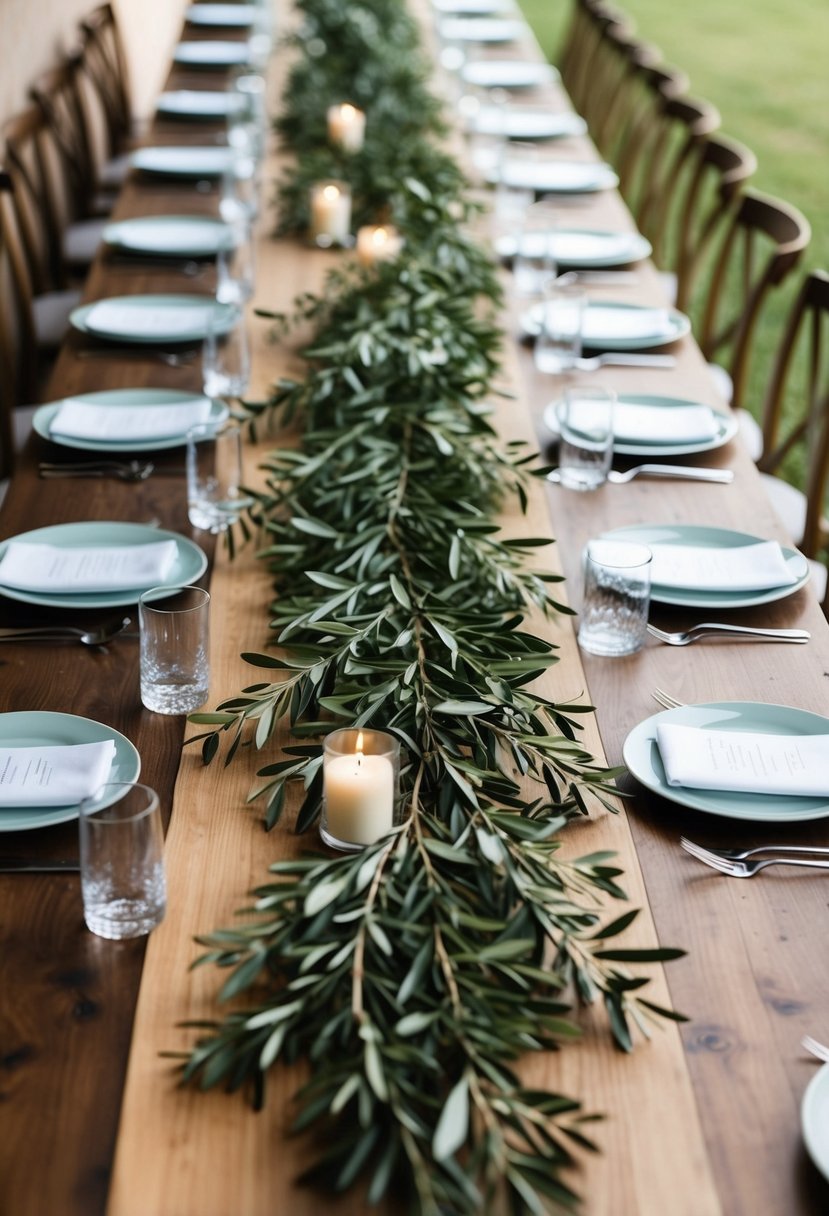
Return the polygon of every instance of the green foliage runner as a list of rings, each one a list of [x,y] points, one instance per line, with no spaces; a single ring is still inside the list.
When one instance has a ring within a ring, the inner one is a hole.
[[[302,230],[309,181],[334,173],[351,180],[360,215],[391,217],[406,239],[401,255],[370,270],[349,267],[332,275],[324,297],[301,300],[297,316],[315,327],[304,381],[279,383],[270,401],[249,411],[302,424],[302,447],[274,451],[267,459],[268,485],[253,513],[269,540],[262,554],[274,575],[273,629],[280,653],[242,656],[270,675],[212,713],[192,717],[211,728],[201,739],[206,762],[223,750],[226,763],[251,737],[259,749],[288,726],[296,741],[262,771],[251,800],[263,798],[268,828],[280,819],[290,784],[303,787],[296,830],[310,829],[322,807],[321,736],[344,723],[382,728],[398,737],[405,751],[405,816],[391,834],[359,854],[275,863],[244,923],[200,940],[209,948],[200,961],[231,969],[220,995],[236,1010],[205,1028],[183,1071],[203,1086],[252,1084],[262,1102],[267,1071],[279,1060],[308,1059],[311,1077],[298,1096],[297,1130],[315,1129],[321,1149],[307,1180],[340,1191],[362,1181],[370,1203],[392,1192],[418,1214],[489,1212],[500,1195],[515,1214],[570,1208],[577,1201],[561,1176],[575,1145],[590,1147],[579,1102],[523,1084],[514,1062],[579,1033],[570,1007],[602,999],[615,1040],[627,1051],[654,1018],[678,1016],[644,999],[629,964],[668,960],[680,951],[627,949],[608,943],[632,923],[636,909],[607,917],[606,902],[625,899],[610,853],[561,861],[558,835],[569,819],[607,801],[615,774],[598,766],[578,741],[579,719],[590,706],[556,704],[536,690],[537,679],[556,662],[555,648],[525,628],[527,613],[567,611],[552,598],[554,575],[528,567],[528,552],[549,539],[503,539],[494,518],[509,495],[524,502],[534,459],[517,446],[500,447],[489,421],[500,336],[495,321],[498,291],[491,261],[467,234],[472,214],[457,167],[441,149],[438,107],[428,93],[415,27],[399,0],[302,0],[303,27],[278,126],[299,162],[280,187],[282,229]],[[326,143],[324,104],[346,99],[367,110],[367,148],[347,161]]]

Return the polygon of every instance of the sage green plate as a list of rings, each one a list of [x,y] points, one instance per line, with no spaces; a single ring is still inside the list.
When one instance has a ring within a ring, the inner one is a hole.
[[[829,1064],[825,1064],[817,1073],[809,1083],[804,1093],[801,1105],[801,1123],[804,1141],[812,1161],[825,1178],[829,1181]]]
[[[470,129],[479,135],[496,137],[503,136],[509,139],[526,141],[556,139],[584,135],[588,127],[583,118],[571,111],[554,111],[545,106],[531,107],[512,106],[504,108],[484,105],[469,123]]]
[[[752,591],[714,591],[699,587],[688,588],[664,587],[654,583],[651,588],[651,600],[672,605],[721,610],[756,606],[782,599],[796,592],[808,582],[810,575],[809,564],[805,557],[795,549],[781,546],[786,565],[797,580],[794,584]],[[762,538],[740,532],[708,526],[644,524],[617,529],[602,535],[606,538],[638,542],[652,548],[660,544],[708,547],[718,549],[734,548],[754,543],[760,543]]]
[[[108,454],[120,452],[155,451],[182,446],[186,441],[186,431],[176,437],[170,436],[158,439],[139,441],[103,441],[50,434],[51,423],[63,403],[59,400],[39,407],[33,418],[34,430],[44,438],[56,444],[71,448]],[[186,403],[195,399],[200,399],[204,395],[164,389],[142,388],[102,391],[73,395],[73,400],[114,409]],[[206,424],[218,427],[225,421],[229,413],[228,407],[220,400],[214,398]]]
[[[483,59],[470,62],[464,65],[461,74],[464,81],[474,87],[487,88],[519,89],[543,86],[559,80],[558,70],[548,64],[534,61]]]
[[[141,766],[140,756],[133,744],[123,735],[102,723],[74,715],[44,711],[0,713],[0,747],[37,747],[70,745],[112,740],[115,744],[115,756],[107,780],[112,783],[137,781]],[[37,829],[77,819],[79,815],[79,803],[60,807],[16,807],[0,808],[0,832],[7,832]],[[104,807],[112,803],[115,797],[102,797],[97,805]]]
[[[227,91],[182,89],[164,92],[159,96],[157,104],[157,113],[165,117],[214,121],[228,118],[245,107],[246,101],[242,95]]]
[[[614,188],[619,184],[618,176],[610,165],[604,162],[549,160],[534,160],[524,157],[510,156],[509,147],[502,164],[494,163],[488,172],[488,177],[493,186],[499,182],[512,189],[532,191],[536,194],[572,194],[591,193]]]
[[[675,309],[661,309],[650,306],[602,300],[588,301],[584,325],[587,331],[583,335],[583,344],[586,350],[617,351],[634,351],[667,345],[679,340],[690,332],[691,325],[688,317]],[[632,320],[640,313],[657,312],[666,313],[668,321],[668,329],[648,334],[643,332],[635,336],[625,336],[614,331],[612,327],[604,334],[598,330],[595,321],[599,309],[603,312],[609,311],[623,318],[628,313]],[[521,318],[521,329],[527,337],[536,337],[540,331],[543,314],[543,304],[537,304],[528,309]],[[594,321],[589,319],[592,310]]]
[[[510,0],[432,0],[432,7],[438,12],[445,15],[485,16],[490,16],[515,12],[515,4]]]
[[[226,40],[201,40],[197,41],[182,41],[175,49],[173,57],[175,63],[192,67],[225,68],[247,65],[250,61],[251,52],[247,42]]]
[[[163,145],[140,148],[130,155],[130,167],[142,173],[186,179],[207,179],[221,177],[230,172],[233,166],[235,150],[227,146],[184,146]]]
[[[442,40],[449,42],[485,43],[491,45],[511,43],[525,36],[527,27],[523,20],[509,18],[461,16],[446,18],[440,22],[440,35]]]
[[[548,251],[557,267],[562,270],[571,268],[596,269],[620,267],[649,257],[652,251],[651,244],[640,234],[596,230],[562,229],[533,233],[529,237],[527,253],[539,256]],[[515,255],[517,248],[517,237],[512,234],[505,234],[495,241],[495,250],[502,259],[511,260]]]
[[[70,322],[79,332],[104,340],[156,346],[160,344],[197,342],[205,339],[210,328],[217,334],[224,334],[232,329],[238,318],[238,309],[233,305],[219,302],[205,295],[181,295],[167,294],[114,297],[80,306],[70,314]],[[93,322],[94,327],[88,323],[92,310],[104,302],[131,309],[132,318],[129,327],[108,326]],[[181,310],[199,308],[201,316],[185,330],[175,324],[176,316]],[[166,330],[157,322],[166,315],[170,318],[170,329]]]
[[[717,432],[713,438],[681,443],[672,443],[665,441],[648,442],[643,440],[622,441],[614,437],[613,451],[621,455],[656,457],[682,456],[716,449],[728,442],[737,434],[738,420],[735,413],[726,414],[710,407],[717,426]],[[617,400],[622,403],[647,405],[667,409],[703,404],[678,398],[641,394],[619,394]],[[544,425],[556,437],[559,433],[556,410],[561,400],[555,400],[545,408],[543,416]]]
[[[136,217],[107,225],[102,233],[104,241],[120,250],[142,254],[177,257],[208,257],[216,255],[221,249],[229,249],[233,243],[233,227],[221,220],[208,217],[180,215]]]
[[[243,29],[253,25],[257,10],[255,5],[225,3],[202,3],[192,5],[185,11],[185,19],[190,25],[202,27]]]
[[[142,524],[106,521],[89,521],[47,526],[0,541],[0,559],[11,540],[65,547],[94,547],[133,546],[174,539],[178,550],[176,559],[162,586],[188,585],[197,581],[207,568],[207,557],[199,546],[184,536]],[[53,595],[47,593],[7,587],[0,584],[0,594],[14,600],[50,607],[75,609],[120,607],[137,603],[140,594],[150,587],[143,587],[85,594],[60,593]]]
[[[668,785],[656,740],[656,724],[669,723],[727,731],[739,731],[786,736],[829,734],[829,719],[811,712],[786,706],[751,702],[719,702],[678,707],[656,714],[636,726],[626,738],[623,749],[623,760],[633,776],[647,788],[676,803],[697,810],[729,818],[761,822],[793,822],[829,817],[829,800],[822,798],[704,790]]]

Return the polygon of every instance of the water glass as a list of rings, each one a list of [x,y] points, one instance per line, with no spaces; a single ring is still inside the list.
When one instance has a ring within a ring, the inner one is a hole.
[[[253,296],[255,281],[253,243],[251,236],[250,225],[248,219],[241,219],[231,225],[230,241],[217,252],[217,274],[216,297],[219,302],[241,306]]]
[[[635,653],[644,646],[649,609],[652,555],[650,549],[641,544],[609,540],[591,540],[586,547],[584,555],[584,594],[577,641],[581,648],[591,654],[606,657],[620,657]]]
[[[233,326],[225,333],[216,333],[211,317],[202,350],[202,371],[204,392],[207,397],[236,398],[243,396],[247,389],[250,376],[250,353],[247,330],[242,313],[240,309],[235,312]]]
[[[238,520],[243,511],[251,505],[252,499],[241,491],[242,473],[242,429],[237,423],[230,423],[219,429],[209,424],[202,424],[188,430],[186,459],[187,473],[188,517],[193,527],[216,533],[225,531]]]
[[[220,217],[229,224],[242,220],[253,221],[259,213],[259,181],[256,158],[248,153],[237,149],[231,169],[222,176],[219,209]]]
[[[103,785],[94,797],[83,800],[80,805],[79,824],[81,881],[85,923],[90,931],[103,938],[121,940],[145,935],[160,923],[166,912],[166,885],[163,856],[163,835],[158,796],[154,790],[142,784],[113,783]]]
[[[209,592],[197,587],[157,587],[144,592],[139,599],[140,657],[140,689],[143,706],[153,712],[172,715],[189,713],[205,703],[209,690]]]
[[[581,491],[595,490],[605,483],[612,462],[613,444],[613,422],[616,394],[611,390],[597,386],[588,388],[571,388],[566,391],[564,399],[557,407],[556,414],[559,432],[559,483],[566,488]]]
[[[539,329],[534,348],[534,361],[538,370],[547,374],[561,374],[573,369],[581,355],[583,320],[587,305],[587,294],[576,284],[554,280],[547,284],[539,313]]]

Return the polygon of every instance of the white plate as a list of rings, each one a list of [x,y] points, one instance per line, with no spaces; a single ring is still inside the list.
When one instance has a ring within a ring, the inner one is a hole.
[[[615,188],[619,183],[618,176],[609,164],[598,162],[551,160],[535,160],[519,157],[511,157],[508,150],[502,166],[493,165],[488,175],[492,185],[499,184],[518,190],[530,190],[538,194],[556,194],[591,193]]]
[[[204,341],[210,328],[217,334],[229,333],[237,321],[238,311],[234,305],[221,303],[205,295],[170,294],[115,297],[80,306],[70,314],[70,323],[81,332],[100,339],[143,345]],[[109,303],[114,306],[111,315],[97,306]]]
[[[257,6],[242,4],[201,3],[192,5],[185,11],[185,19],[190,25],[202,27],[215,27],[242,29],[251,27],[256,19]]]
[[[463,42],[484,43],[492,45],[509,43],[520,39],[527,34],[527,26],[523,20],[465,16],[448,18],[440,22],[440,37],[447,42]]]
[[[779,587],[752,591],[715,591],[697,586],[691,588],[663,587],[655,583],[651,589],[651,600],[678,606],[723,610],[757,606],[785,598],[801,589],[808,582],[810,575],[809,563],[804,556],[795,549],[781,546],[785,562],[796,582]],[[603,536],[644,544],[651,548],[661,544],[709,547],[720,550],[759,543],[763,538],[731,530],[700,525],[677,524],[673,525],[643,524],[614,530]]]
[[[818,1071],[805,1090],[801,1105],[801,1123],[804,1141],[808,1152],[815,1165],[825,1178],[829,1181],[829,1064],[825,1064]]]
[[[484,105],[469,122],[470,129],[479,135],[496,137],[503,136],[509,139],[526,141],[555,139],[583,135],[587,130],[587,125],[582,117],[571,111],[554,111],[547,107],[488,106]]]
[[[115,745],[115,754],[107,779],[108,783],[136,782],[141,766],[140,756],[133,744],[123,735],[102,723],[74,715],[44,711],[0,713],[0,745],[7,747],[38,747],[72,745],[112,740]],[[20,831],[41,828],[78,819],[80,803],[65,806],[44,808],[30,807],[12,807],[0,809],[0,832]],[[115,801],[115,795],[100,799],[98,805],[103,808]]]
[[[246,99],[238,93],[213,90],[176,90],[162,93],[157,101],[157,111],[160,115],[169,117],[215,121],[226,119],[231,115],[242,110],[246,104]]]
[[[168,540],[176,541],[177,558],[167,576],[159,586],[189,585],[196,582],[207,568],[207,557],[198,545],[184,536],[147,525],[109,521],[89,521],[43,527],[0,542],[0,558],[11,540],[64,547],[123,546],[148,544]],[[17,601],[51,607],[75,609],[121,607],[137,603],[140,594],[150,587],[84,594],[50,594],[0,586],[0,594]]]
[[[516,89],[539,87],[553,82],[559,79],[559,72],[549,64],[532,61],[484,59],[465,64],[461,72],[462,78],[467,84],[481,88],[493,88]]]
[[[141,173],[190,179],[209,179],[223,176],[231,170],[234,164],[235,150],[226,146],[175,146],[161,145],[139,149],[131,154],[130,164],[133,169]]]
[[[137,217],[106,225],[103,232],[104,241],[126,252],[176,257],[208,257],[216,255],[221,249],[229,249],[233,243],[234,235],[232,226],[221,220],[208,217],[179,215]]]
[[[691,329],[689,317],[677,310],[609,301],[589,300],[583,322],[582,342],[585,348],[604,351],[634,351],[667,345],[687,335]],[[528,337],[536,337],[540,331],[543,314],[543,304],[535,304],[521,318],[521,331]],[[662,322],[649,331],[643,323],[653,313],[655,321]]]
[[[510,0],[432,0],[433,8],[438,12],[445,15],[485,16],[515,12],[515,4]]]
[[[581,268],[612,268],[625,265],[649,257],[652,250],[650,244],[641,234],[595,230],[561,229],[529,233],[527,254],[533,255],[533,247],[537,257],[548,250],[556,264],[560,269]],[[494,249],[502,259],[509,260],[514,257],[517,247],[517,237],[512,234],[505,234],[497,238]]]
[[[59,400],[38,407],[33,419],[34,430],[44,438],[56,444],[70,448],[107,454],[122,452],[155,451],[183,446],[186,440],[186,434],[160,439],[140,441],[99,441],[62,435],[53,435],[50,431],[51,423],[63,403]],[[99,405],[114,409],[123,408],[134,408],[141,405],[156,406],[184,404],[195,399],[199,399],[203,395],[164,389],[142,388],[134,389],[110,390],[73,395],[73,399],[94,405]],[[225,421],[229,413],[228,407],[222,400],[213,400],[207,424],[218,427]]]
[[[690,455],[719,448],[734,438],[738,429],[738,419],[733,410],[726,414],[707,406],[710,410],[717,429],[713,438],[679,443],[664,441],[649,443],[631,440],[626,442],[614,437],[613,451],[619,455],[646,456],[650,458]],[[703,404],[678,398],[641,394],[619,394],[617,400],[623,403],[639,404],[668,409]],[[556,410],[560,402],[555,400],[544,409],[543,422],[552,435],[557,436],[559,432]]]
[[[782,735],[817,735],[829,733],[829,718],[792,707],[750,702],[718,702],[696,705],[682,706],[656,714],[636,726],[627,737],[623,749],[623,759],[629,770],[645,787],[678,804],[700,811],[734,819],[771,823],[776,822],[787,823],[829,817],[829,802],[824,798],[701,790],[668,785],[656,740],[656,725],[667,722],[707,729],[739,731]]]
[[[224,40],[181,41],[175,49],[173,57],[177,64],[193,67],[210,67],[227,68],[249,64],[252,56],[248,42]]]

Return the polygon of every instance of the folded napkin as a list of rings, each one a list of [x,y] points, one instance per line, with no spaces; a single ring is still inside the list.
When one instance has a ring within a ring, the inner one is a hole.
[[[747,545],[723,548],[652,543],[651,547],[653,556],[651,571],[652,583],[659,586],[710,591],[752,591],[792,585],[798,581],[789,569],[779,543],[771,541],[762,541]]]
[[[599,183],[615,181],[615,177],[605,164],[590,162],[564,162],[525,160],[515,158],[504,162],[500,176],[503,184],[514,189],[576,191],[593,189]]]
[[[177,555],[176,541],[171,540],[128,546],[63,547],[11,540],[0,562],[0,585],[8,587],[48,594],[101,592],[147,589],[163,582],[175,563]]]
[[[669,786],[752,793],[829,797],[829,735],[786,736],[704,729],[684,725],[665,724],[657,726],[657,742]]]
[[[622,257],[628,254],[631,248],[631,236],[627,233],[604,233],[552,232],[551,237],[551,248],[554,259],[577,263],[584,261],[592,261],[598,254],[604,258],[611,257]]]
[[[50,423],[50,435],[105,442],[116,441],[123,442],[153,440],[183,436],[191,427],[208,421],[212,406],[207,397],[195,398],[191,401],[159,405],[116,406],[90,403],[71,398],[64,400]]]
[[[0,748],[0,807],[36,806],[40,807],[69,806],[95,794],[109,776],[115,756],[115,742],[110,740],[85,744]]]
[[[590,303],[587,309],[582,327],[582,337],[585,342],[600,342],[617,339],[642,339],[667,336],[673,332],[673,326],[669,312],[665,309],[651,308],[614,308]]]
[[[153,223],[147,224],[137,221],[125,221],[115,228],[114,236],[118,243],[131,250],[139,252],[186,255],[223,246],[230,247],[233,234],[231,226],[220,227],[213,219],[200,221],[196,218],[184,224],[175,220],[166,221],[161,217],[153,217]]]
[[[189,336],[192,332],[206,328],[213,311],[213,301],[209,300],[203,305],[170,305],[150,308],[145,302],[133,304],[129,302],[103,301],[93,306],[86,315],[84,324],[90,332],[102,335],[139,335],[147,337],[159,336],[169,340],[179,336]]]
[[[719,432],[716,415],[709,406],[692,404],[667,408],[632,402],[618,402],[614,412],[614,435],[624,441],[689,443],[714,439]]]

